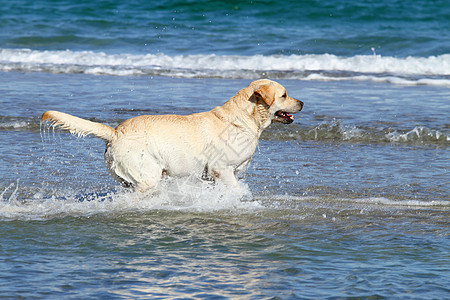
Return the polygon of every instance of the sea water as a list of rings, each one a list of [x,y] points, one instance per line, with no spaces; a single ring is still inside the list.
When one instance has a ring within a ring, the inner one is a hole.
[[[134,298],[287,298],[418,298],[442,299],[449,296],[449,229],[450,61],[450,7],[446,1],[375,2],[341,1],[204,1],[128,1],[124,4],[117,1],[3,1],[0,22],[0,265],[0,294],[1,298]],[[162,181],[157,194],[145,199],[121,187],[108,176],[103,160],[104,142],[94,137],[79,138],[39,123],[41,113],[47,110],[58,110],[115,127],[124,120],[142,114],[186,114],[208,110],[220,105],[255,78],[274,78],[286,87],[289,95],[306,103],[291,125],[274,124],[263,133],[250,167],[239,179],[245,194],[241,199],[231,189],[192,178],[169,178]]]

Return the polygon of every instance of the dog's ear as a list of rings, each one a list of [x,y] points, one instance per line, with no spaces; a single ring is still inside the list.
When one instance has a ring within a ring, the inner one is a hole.
[[[273,103],[275,99],[275,92],[271,85],[264,84],[266,85],[262,85],[256,90],[255,90],[254,94],[257,99],[260,99],[264,101],[267,105],[271,106]]]

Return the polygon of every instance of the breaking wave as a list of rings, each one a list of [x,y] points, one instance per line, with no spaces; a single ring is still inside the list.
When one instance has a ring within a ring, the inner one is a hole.
[[[27,49],[0,49],[0,71],[42,72],[57,73],[79,73],[99,75],[132,76],[164,76],[188,78],[209,78],[252,79],[264,77],[275,79],[319,80],[327,81],[346,80],[358,80],[380,82],[405,85],[433,85],[450,87],[450,54],[426,57],[412,57],[400,58],[377,55],[360,55],[349,57],[336,56],[331,54],[315,55],[292,55],[288,56],[278,55],[267,56],[259,55],[250,56],[216,55],[179,55],[171,56],[163,54],[134,55],[130,54],[107,54],[102,52],[82,51],[39,51]]]

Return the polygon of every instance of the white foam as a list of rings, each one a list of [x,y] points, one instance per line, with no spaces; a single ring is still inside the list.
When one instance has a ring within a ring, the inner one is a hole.
[[[410,57],[400,58],[377,55],[360,55],[349,57],[343,57],[330,54],[316,55],[293,55],[287,56],[277,55],[267,56],[259,55],[249,56],[183,55],[148,54],[144,55],[122,54],[107,54],[102,52],[82,51],[38,51],[27,49],[0,49],[0,71],[10,71],[14,70],[27,72],[80,73],[99,75],[114,75],[119,76],[142,75],[151,75],[185,77],[244,78],[251,79],[269,75],[275,79],[280,78],[310,80],[359,80],[381,82],[406,85],[425,85],[450,86],[450,54],[426,57]]]

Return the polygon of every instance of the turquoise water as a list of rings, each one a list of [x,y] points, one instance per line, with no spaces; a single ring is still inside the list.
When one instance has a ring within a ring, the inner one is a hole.
[[[160,1],[156,2],[134,1],[0,1],[0,268],[0,298],[91,299],[164,299],[168,298],[237,299],[310,299],[335,298],[444,299],[450,295],[449,285],[450,129],[448,118],[450,110],[450,6],[448,1],[358,1]],[[226,188],[188,178],[171,178],[162,182],[158,195],[142,199],[117,185],[107,173],[103,160],[104,142],[93,137],[79,138],[39,124],[40,115],[46,110],[55,109],[113,126],[128,118],[141,114],[195,113],[220,105],[255,78],[274,78],[286,87],[290,95],[306,103],[291,125],[274,124],[263,133],[251,165],[239,181],[246,193],[242,200]]]

